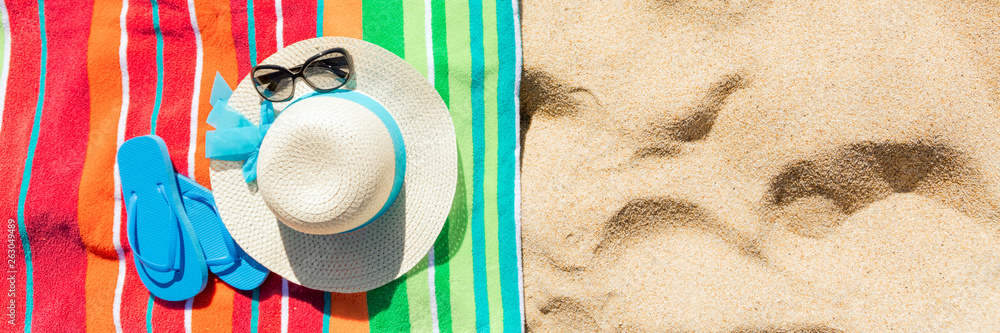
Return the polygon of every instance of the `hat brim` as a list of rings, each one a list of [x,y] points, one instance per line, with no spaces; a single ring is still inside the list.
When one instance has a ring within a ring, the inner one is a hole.
[[[457,151],[456,136],[451,116],[440,96],[424,77],[402,59],[388,51],[366,41],[339,37],[323,37],[298,42],[280,50],[261,63],[290,67],[300,64],[314,54],[332,47],[342,47],[352,54],[355,68],[354,78],[347,88],[366,94],[383,105],[399,125],[406,148],[407,167],[403,185],[395,202],[382,216],[365,227],[352,232],[332,235],[313,235],[296,231],[278,220],[258,193],[255,182],[246,183],[242,174],[242,162],[212,160],[210,175],[216,203],[223,221],[237,243],[252,257],[267,268],[292,282],[314,289],[344,293],[367,291],[383,285],[401,276],[417,264],[429,252],[448,217],[457,184]],[[260,124],[260,98],[249,77],[242,79],[228,103],[255,124]],[[300,79],[295,88],[296,98],[311,91]],[[280,113],[286,103],[274,103],[275,110]]]

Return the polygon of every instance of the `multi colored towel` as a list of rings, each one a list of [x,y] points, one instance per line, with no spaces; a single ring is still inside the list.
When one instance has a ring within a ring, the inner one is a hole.
[[[258,1],[172,0],[101,1],[5,0],[0,8],[4,28],[0,88],[0,216],[6,224],[2,331],[182,332],[257,332],[518,331],[523,329],[517,209],[517,97],[520,67],[517,0],[290,0]],[[186,302],[165,302],[151,297],[136,275],[123,227],[126,218],[114,165],[117,147],[131,137],[154,133],[166,140],[176,170],[210,188],[204,141],[212,81],[217,71],[233,86],[257,63],[285,45],[316,36],[345,36],[369,40],[403,57],[434,84],[451,110],[459,139],[459,189],[450,218],[428,258],[401,279],[368,293],[331,294],[300,287],[272,274],[258,290],[239,292],[214,278],[200,295]]]

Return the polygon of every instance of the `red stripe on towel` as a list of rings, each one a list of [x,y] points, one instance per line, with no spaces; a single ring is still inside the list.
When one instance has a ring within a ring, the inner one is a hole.
[[[136,272],[132,256],[130,252],[126,252],[126,256],[125,260],[126,266],[126,272],[121,299],[120,310],[121,325],[124,332],[146,332],[146,314],[148,299],[150,295],[142,283]],[[122,225],[121,239],[126,251],[130,251],[127,244],[127,240],[124,229],[125,219],[124,204],[122,210]]]
[[[175,171],[180,174],[187,174],[187,155],[189,144],[191,99],[196,61],[196,47],[185,0],[158,0],[158,12],[161,34],[163,38],[163,80],[156,132],[166,143]],[[185,301],[171,302],[157,299],[155,303],[153,324],[154,332],[181,333],[185,332],[184,321]]]
[[[239,81],[249,73],[252,66],[250,62],[249,25],[247,17],[247,1],[254,1],[252,0],[231,0],[229,3],[229,10],[231,22],[233,47],[236,54],[236,64],[237,80],[229,82],[229,78],[226,78],[231,87],[235,88]],[[238,291],[233,298],[233,332],[251,332],[251,322],[256,319],[252,318],[251,307],[251,303],[252,291]],[[274,278],[269,276],[268,279]]]
[[[6,2],[11,28],[11,55],[9,66],[17,69],[8,79],[2,126],[0,130],[0,156],[0,165],[8,166],[0,169],[0,179],[5,179],[0,184],[0,210],[7,230],[12,223],[17,228],[17,204],[35,112],[39,85],[40,43],[37,2],[22,0]],[[15,311],[14,325],[8,325],[7,320],[3,320],[4,331],[16,332],[24,329],[26,275],[23,250],[17,229],[14,233],[15,277]],[[5,291],[4,304],[9,304],[10,298]]]
[[[129,102],[125,140],[138,136],[150,134],[150,121],[155,97],[156,79],[155,41],[150,2],[143,0],[129,0],[126,22],[128,42],[126,54],[127,59]],[[127,332],[146,332],[146,322],[149,294],[137,275],[131,250],[128,244],[125,208],[123,203],[120,236],[122,246],[125,250],[126,276],[122,294],[121,311],[122,329]]]
[[[155,100],[157,71],[156,56],[156,38],[152,18],[151,5],[148,0],[129,0],[129,6],[126,21],[126,26],[128,34],[127,57],[129,93],[128,127],[125,132],[125,139],[150,134],[150,121]]]
[[[46,83],[43,110],[32,168],[31,189],[26,199],[25,216],[32,252],[34,295],[34,303],[32,329],[41,332],[52,332],[85,325],[85,304],[84,293],[86,258],[79,234],[75,200],[66,200],[67,197],[77,198],[88,136],[88,124],[84,121],[66,121],[89,119],[89,88],[78,83],[87,81],[86,71],[79,70],[81,64],[86,63],[87,35],[93,4],[88,1],[67,2],[45,1],[47,45]],[[60,13],[58,19],[52,18],[54,13]]]
[[[251,322],[252,318],[251,307],[251,303],[252,291],[247,291],[239,290],[234,297],[233,303],[232,322],[233,333],[244,333],[251,332]],[[269,279],[275,274],[270,274]]]
[[[316,27],[317,5],[316,0],[308,0],[304,1],[282,1],[283,9],[284,45],[286,46],[302,40],[316,37]]]
[[[324,292],[308,288],[289,282],[289,318],[288,332],[321,332],[323,325]],[[284,44],[286,46],[302,40],[314,38],[316,33],[316,1],[295,2],[291,1],[282,1]]]
[[[258,333],[281,333],[281,285],[282,278],[276,274],[270,274],[260,287],[260,293],[258,313]]]
[[[257,64],[259,64],[277,50],[276,37],[276,19],[275,4],[274,0],[254,0],[254,7],[255,39],[256,40]]]
[[[184,315],[185,301],[166,301],[162,299],[156,298],[154,302],[153,317],[152,324],[153,332],[160,333],[185,333]]]
[[[188,153],[190,142],[190,125],[191,101],[194,85],[197,48],[188,13],[186,0],[158,0],[159,18],[164,43],[163,54],[164,77],[161,104],[156,133],[165,140],[176,172],[183,175],[188,175]]]
[[[324,292],[308,288],[289,282],[289,317],[288,332],[322,332],[323,322]]]
[[[234,44],[237,63],[238,77],[242,78],[246,76],[252,66],[249,57],[247,9],[247,0],[231,0],[230,3],[231,26],[232,40]],[[238,84],[235,82],[230,82],[233,88]]]

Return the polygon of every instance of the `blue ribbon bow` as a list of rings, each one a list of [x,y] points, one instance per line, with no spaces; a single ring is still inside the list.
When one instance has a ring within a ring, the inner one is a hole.
[[[216,130],[206,132],[206,158],[230,161],[245,161],[242,170],[244,178],[247,183],[257,179],[256,166],[260,146],[266,133],[275,119],[275,115],[272,102],[265,100],[261,103],[261,125],[255,125],[239,112],[228,105],[228,101],[232,94],[232,90],[217,71],[210,100],[213,107],[206,122],[213,126]]]

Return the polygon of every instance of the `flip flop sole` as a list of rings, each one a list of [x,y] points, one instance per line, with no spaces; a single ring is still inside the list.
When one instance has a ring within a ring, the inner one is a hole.
[[[209,269],[221,279],[232,287],[242,290],[251,290],[261,285],[270,272],[244,252],[233,240],[218,214],[211,191],[190,179],[181,175],[177,175],[180,191],[184,206],[205,255]],[[211,263],[215,261],[222,263]]]
[[[129,240],[137,273],[145,286],[156,297],[170,301],[185,300],[198,294],[206,286],[208,274],[204,256],[190,222],[183,208],[175,175],[164,140],[156,136],[148,135],[127,140],[119,149],[117,156],[123,196],[129,213],[127,223]]]

